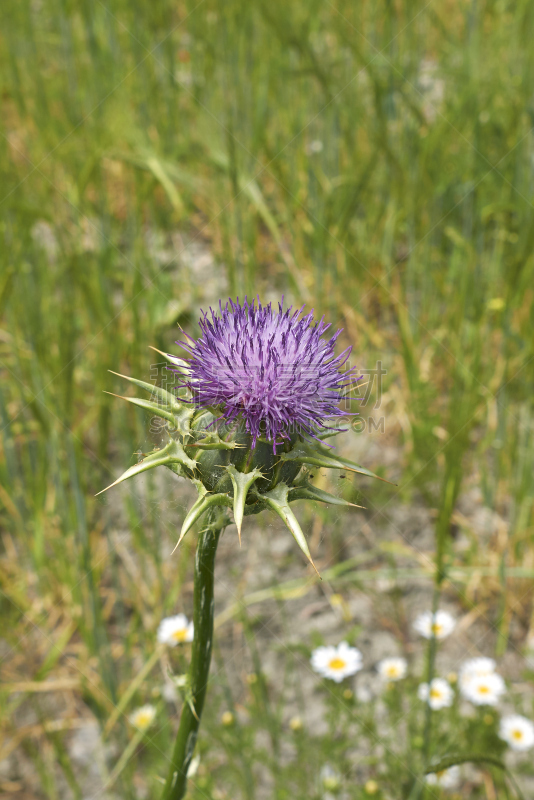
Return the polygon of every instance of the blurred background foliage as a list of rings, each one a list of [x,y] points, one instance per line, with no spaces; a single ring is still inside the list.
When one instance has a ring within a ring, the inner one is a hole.
[[[110,506],[92,496],[147,446],[147,419],[102,390],[125,391],[108,369],[150,379],[150,345],[176,353],[177,322],[194,334],[201,304],[218,296],[280,297],[311,306],[344,329],[343,344],[354,344],[356,362],[371,367],[379,358],[387,369],[384,404],[388,444],[399,448],[392,471],[399,489],[372,488],[370,510],[419,498],[433,511],[451,563],[455,505],[468,475],[481,487],[485,505],[507,517],[506,532],[484,553],[476,539],[460,559],[465,568],[483,563],[495,570],[494,578],[480,588],[494,604],[498,652],[504,651],[514,615],[525,637],[530,627],[531,592],[525,579],[534,575],[533,523],[534,398],[534,51],[531,45],[534,5],[530,0],[335,1],[243,1],[21,0],[1,5],[0,252],[0,442],[1,610],[6,647],[3,661],[29,682],[45,679],[76,640],[73,657],[83,668],[83,701],[104,723],[136,673],[133,652],[152,652],[154,626],[163,611],[171,611],[190,572],[190,548],[172,570],[153,543],[157,537],[173,538],[161,506],[161,489],[149,482],[150,509],[132,487],[120,499],[140,564],[125,577],[124,554],[116,550]],[[59,796],[45,758],[29,739],[25,751],[39,768],[45,797]],[[74,796],[81,796],[59,737],[45,734]],[[5,721],[30,695],[1,695]],[[24,646],[36,625],[44,633],[31,659]],[[136,796],[126,769],[121,797]],[[517,569],[524,579],[510,580],[505,571]],[[380,467],[380,440],[371,464]]]

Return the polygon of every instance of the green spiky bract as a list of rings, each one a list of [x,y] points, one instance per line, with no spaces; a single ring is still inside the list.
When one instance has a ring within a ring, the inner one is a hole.
[[[252,436],[241,425],[223,422],[216,408],[197,409],[188,397],[179,397],[162,388],[122,375],[125,379],[151,394],[150,400],[127,397],[122,398],[163,419],[166,441],[162,447],[148,454],[137,464],[129,468],[108,489],[136,475],[158,466],[166,466],[179,476],[191,481],[197,489],[198,498],[185,516],[177,542],[176,548],[196,522],[207,513],[207,520],[198,539],[195,568],[194,613],[195,634],[190,672],[191,702],[184,704],[163,800],[180,800],[186,791],[187,771],[193,755],[208,680],[213,632],[213,578],[216,548],[222,531],[230,521],[225,509],[231,509],[240,539],[244,517],[266,510],[274,511],[284,522],[311,565],[315,568],[305,537],[290,504],[298,500],[312,500],[337,505],[354,505],[315,487],[308,481],[310,468],[331,468],[350,471],[372,477],[378,477],[368,470],[334,453],[319,442],[309,443],[296,433],[288,437],[275,455],[271,442],[261,438],[252,446]],[[164,354],[172,366],[181,366],[180,359]]]

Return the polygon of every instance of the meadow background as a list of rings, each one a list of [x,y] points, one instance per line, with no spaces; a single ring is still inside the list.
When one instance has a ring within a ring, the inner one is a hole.
[[[227,1],[19,0],[0,9],[0,417],[0,659],[0,798],[157,798],[181,703],[167,673],[185,670],[188,649],[158,650],[154,633],[163,615],[191,611],[194,534],[170,557],[192,490],[161,470],[97,498],[93,496],[152,446],[147,416],[103,391],[128,394],[126,385],[108,369],[150,381],[164,379],[153,347],[178,354],[179,325],[195,336],[200,309],[235,295],[304,303],[343,329],[342,345],[354,344],[354,363],[371,370],[379,360],[386,372],[380,394],[375,383],[361,416],[385,422],[345,436],[338,447],[397,485],[324,474],[321,485],[367,506],[351,513],[302,505],[298,512],[324,582],[319,586],[287,532],[268,515],[246,519],[241,550],[233,526],[225,534],[218,557],[217,644],[192,799],[348,797],[441,798],[440,789],[413,784],[426,746],[443,755],[456,746],[498,753],[494,716],[446,711],[426,743],[424,710],[415,693],[424,671],[425,651],[411,626],[415,613],[431,606],[438,549],[444,574],[440,601],[460,622],[437,656],[438,672],[453,673],[466,655],[496,656],[518,710],[533,719],[534,437],[534,94],[533,3],[528,0]],[[361,648],[366,670],[342,688],[322,685],[308,665],[311,648],[345,639]],[[507,797],[502,770],[481,764],[467,766],[455,797]],[[412,675],[395,695],[377,689],[373,667],[378,657],[405,654]],[[156,723],[143,738],[127,722],[131,710],[149,701],[157,706]],[[534,784],[532,759],[504,754],[528,797]],[[325,764],[340,777],[325,785]]]

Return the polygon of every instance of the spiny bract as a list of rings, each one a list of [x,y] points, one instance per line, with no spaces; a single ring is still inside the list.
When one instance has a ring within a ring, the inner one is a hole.
[[[330,327],[321,320],[312,327],[312,312],[299,320],[302,310],[291,314],[291,308],[284,313],[280,303],[278,315],[273,314],[270,306],[256,308],[245,299],[243,305],[231,302],[217,315],[211,310],[211,320],[205,313],[200,321],[203,338],[184,345],[192,357],[189,362],[169,354],[161,353],[180,376],[178,393],[132,378],[120,376],[151,393],[153,399],[122,398],[163,418],[167,443],[127,470],[112,486],[149,469],[162,465],[195,484],[199,497],[185,517],[177,545],[206,510],[219,506],[231,508],[240,538],[243,517],[270,508],[280,516],[313,566],[306,540],[290,505],[293,500],[306,499],[347,506],[354,505],[323,491],[309,483],[309,468],[337,468],[375,477],[374,473],[331,452],[321,441],[339,431],[325,423],[341,413],[337,405],[352,377],[352,370],[340,372],[348,357],[349,349],[336,358],[333,351],[339,332],[328,341],[319,338]]]

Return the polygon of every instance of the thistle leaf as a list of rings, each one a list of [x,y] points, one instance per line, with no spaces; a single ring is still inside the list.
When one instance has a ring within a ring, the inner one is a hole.
[[[108,370],[113,374],[125,379],[137,386],[147,391],[156,396],[172,409],[177,410],[181,409],[181,405],[177,400],[175,396],[170,392],[162,388],[134,378],[117,373],[111,370]]]
[[[347,459],[337,455],[333,455],[329,452],[320,446],[310,444],[306,442],[298,442],[289,453],[280,453],[280,459],[283,461],[292,461],[303,464],[309,464],[321,468],[332,468],[351,471],[381,480],[389,484],[390,482],[367,469]]]
[[[363,506],[354,504],[340,497],[337,497],[314,486],[311,484],[307,483],[302,485],[291,488],[288,497],[289,502],[302,499],[307,500],[314,500],[334,505],[349,507],[364,508]]]
[[[239,542],[241,546],[241,530],[247,494],[250,488],[257,479],[263,476],[261,470],[255,469],[249,473],[242,473],[237,470],[234,465],[230,464],[225,467],[226,471],[230,476],[234,488],[233,509],[235,523],[238,531]]]
[[[131,477],[158,466],[169,466],[176,464],[187,467],[192,470],[195,469],[197,462],[187,456],[180,444],[171,439],[165,447],[146,456],[142,461],[126,470],[116,481],[97,494],[101,494],[111,488]]]
[[[211,494],[205,493],[200,495],[185,517],[177,544],[172,552],[174,553],[179,546],[182,540],[200,516],[212,506],[225,505],[231,509],[231,499],[226,493]]]
[[[150,411],[154,414],[169,421],[175,426],[175,417],[170,411],[166,410],[161,406],[151,401],[133,397],[122,396],[109,392],[104,392],[106,393],[129,402],[142,408]]]
[[[319,577],[321,577],[312,559],[306,540],[298,522],[289,505],[288,500],[289,487],[284,483],[280,483],[272,490],[264,494],[257,493],[257,497],[279,515],[289,529],[299,546],[310,562]]]

